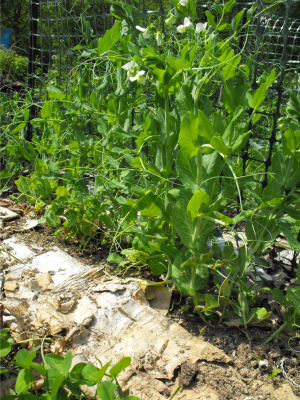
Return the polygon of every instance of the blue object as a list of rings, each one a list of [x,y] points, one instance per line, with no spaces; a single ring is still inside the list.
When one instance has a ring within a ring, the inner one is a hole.
[[[11,29],[9,28],[3,28],[5,29],[1,30],[0,43],[0,45],[4,45],[5,48],[8,49],[10,48],[10,43]]]

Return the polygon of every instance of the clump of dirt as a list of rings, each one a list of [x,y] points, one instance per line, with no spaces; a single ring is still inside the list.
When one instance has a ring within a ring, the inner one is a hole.
[[[255,399],[265,400],[286,399],[287,396],[281,397],[281,389],[284,388],[284,392],[300,397],[300,337],[292,338],[281,332],[272,343],[263,344],[273,332],[260,328],[250,328],[245,331],[240,329],[223,327],[213,328],[206,326],[196,318],[179,318],[179,323],[191,333],[196,336],[224,351],[233,361],[232,365],[213,363],[199,362],[196,371],[190,366],[185,365],[181,370],[179,377],[182,385],[198,385],[202,387],[206,385],[213,389],[222,400]]]

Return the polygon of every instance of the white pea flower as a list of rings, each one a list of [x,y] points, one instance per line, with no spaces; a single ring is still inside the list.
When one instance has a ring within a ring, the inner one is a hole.
[[[190,0],[180,0],[179,3],[181,6],[187,6],[189,1]]]
[[[177,27],[177,31],[181,33],[188,31],[186,30],[191,30],[193,29],[193,25],[192,22],[188,19],[190,18],[185,17],[184,22],[184,24]]]
[[[155,35],[155,39],[158,46],[161,45],[162,45],[163,41],[162,40],[162,36],[160,32],[157,32]]]
[[[195,31],[198,33],[202,31],[206,31],[207,27],[207,23],[197,23],[196,26]]]
[[[150,33],[149,28],[143,28],[140,26],[136,26],[136,30],[137,29],[142,32],[143,32],[142,34],[145,39],[148,39],[150,37]]]
[[[145,72],[144,70],[140,70],[140,72],[139,70],[135,77],[129,78],[131,81],[137,80],[137,81],[139,84],[144,85],[146,82]]]
[[[127,71],[127,76],[129,79],[134,76],[136,75],[138,68],[138,64],[133,60],[131,61],[121,67]]]
[[[165,22],[167,26],[168,25],[171,25],[175,23],[176,23],[176,18],[174,14],[171,14],[169,18],[167,18]]]
[[[138,66],[140,66],[133,60],[122,66],[122,68],[126,70],[127,72],[127,76],[131,82],[136,81],[139,83],[144,85],[146,83],[146,79],[144,75],[146,71],[142,70],[138,70]]]

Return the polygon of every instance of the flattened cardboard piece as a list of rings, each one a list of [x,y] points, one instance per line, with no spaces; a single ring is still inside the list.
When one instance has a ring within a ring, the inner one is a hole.
[[[0,254],[0,263],[6,264],[8,265],[12,264],[17,263],[20,265],[17,260],[20,260],[21,262],[25,262],[30,259],[36,255],[36,253],[30,249],[27,245],[21,242],[17,241],[15,237],[14,237],[7,239],[2,242],[4,249],[8,249],[8,253],[4,253],[4,252]]]
[[[39,225],[39,224],[38,220],[34,219],[28,219],[23,223],[19,224],[17,229],[14,230],[17,232],[21,232],[33,229]]]
[[[154,309],[164,316],[166,316],[169,310],[172,294],[172,290],[164,286],[158,285],[147,285],[144,291],[147,299],[148,299],[150,307]]]
[[[76,358],[84,357],[88,362],[96,363],[95,356],[103,363],[111,361],[113,366],[123,357],[131,357],[133,364],[118,377],[120,384],[134,389],[137,371],[143,371],[145,380],[141,389],[141,396],[152,395],[151,399],[168,399],[178,385],[172,383],[176,369],[185,363],[194,364],[200,361],[229,363],[231,359],[215,347],[191,335],[175,322],[171,321],[149,306],[149,302],[137,279],[129,279],[122,281],[116,278],[99,277],[101,269],[87,267],[60,250],[52,250],[29,261],[25,266],[11,267],[19,277],[19,289],[24,287],[36,296],[23,302],[7,298],[0,301],[16,318],[17,323],[26,321],[26,330],[47,329],[51,335],[61,335],[57,342],[56,348],[62,351],[66,342]],[[185,395],[183,390],[178,398],[186,399],[198,398],[190,393]],[[57,290],[43,291],[37,289],[48,288],[53,282]],[[160,380],[170,381],[169,386]],[[17,288],[12,294],[18,295]],[[79,281],[81,290],[77,290]],[[153,292],[149,297],[153,299]],[[94,277],[98,283],[93,282]]]
[[[84,273],[89,270],[90,267],[81,263],[77,260],[61,250],[59,248],[55,247],[51,250],[42,254],[38,255],[30,250],[27,246],[22,243],[17,243],[17,249],[26,249],[24,250],[28,255],[31,251],[31,259],[25,264],[21,264],[19,263],[9,268],[8,272],[12,272],[20,276],[24,270],[37,271],[37,276],[40,272],[41,274],[50,273],[54,285],[59,286],[71,277],[71,276]],[[25,258],[28,260],[29,257]]]
[[[5,222],[10,221],[12,220],[20,217],[21,216],[17,213],[8,209],[9,208],[1,207],[0,205],[0,219],[1,219]]]

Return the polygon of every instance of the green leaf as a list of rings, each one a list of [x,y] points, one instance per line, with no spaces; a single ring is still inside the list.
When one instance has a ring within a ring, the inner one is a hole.
[[[208,23],[214,28],[216,28],[217,25],[215,21],[215,17],[210,13],[211,12],[207,10],[206,12],[205,10],[205,12],[207,19]]]
[[[249,322],[254,323],[258,323],[270,317],[272,313],[272,311],[267,312],[267,310],[266,309],[262,307],[262,308],[255,307],[251,309],[249,317],[247,319]]]
[[[60,372],[63,372],[63,366],[64,358],[61,356],[57,354],[51,353],[45,355],[45,360],[48,365],[54,368]]]
[[[53,108],[53,102],[51,101],[45,101],[43,107],[41,111],[41,117],[44,119],[50,116],[52,112]]]
[[[102,365],[101,369],[97,372],[96,377],[97,382],[100,382],[104,376],[110,364],[110,362],[106,363],[103,367]]]
[[[114,366],[110,369],[109,374],[114,378],[118,377],[116,376],[118,375],[129,366],[131,362],[131,358],[129,357],[124,357]]]
[[[196,163],[195,158],[191,158],[181,149],[178,153],[176,160],[176,170],[178,177],[183,184],[186,189],[190,189],[194,192],[198,189],[197,180],[197,167]]]
[[[63,361],[62,364],[62,373],[63,373],[66,378],[68,374],[72,364],[72,353],[70,350],[65,356]]]
[[[11,133],[14,133],[20,131],[25,128],[25,127],[27,123],[28,122],[24,122],[22,123],[12,130]]]
[[[197,291],[202,290],[207,284],[209,276],[209,270],[208,266],[202,265],[203,264],[198,257],[193,257],[183,263],[179,266],[175,259],[175,262],[172,267],[172,278],[175,284],[180,290],[184,295],[193,296],[195,295]]]
[[[249,308],[247,298],[244,291],[240,290],[242,291],[239,291],[238,298],[239,306],[240,304],[243,314],[245,315],[249,314]]]
[[[188,205],[187,209],[190,220],[192,221],[196,218],[201,214],[207,212],[211,203],[211,199],[206,192],[202,190],[198,190],[192,197],[188,204]]]
[[[162,214],[162,211],[153,203],[149,205],[150,206],[140,211],[141,216],[150,217],[148,218],[153,218],[158,216]]]
[[[286,299],[285,295],[282,291],[277,288],[273,288],[271,291],[272,296],[277,303],[283,306],[286,306]]]
[[[74,383],[67,380],[65,382],[66,387],[70,390],[71,393],[79,398],[81,398],[82,392],[78,382]]]
[[[257,8],[256,2],[254,2],[250,8],[249,10],[248,8],[247,15],[247,20],[249,21],[252,17],[253,14]]]
[[[231,26],[229,23],[225,23],[217,27],[217,31],[221,32],[227,30],[229,30]]]
[[[267,91],[270,85],[275,81],[276,77],[276,73],[274,69],[273,69],[265,82],[261,84],[254,94],[251,105],[254,110],[255,111],[256,111],[260,104],[265,100]]]
[[[28,369],[21,369],[19,372],[15,386],[15,389],[18,394],[25,393],[32,384],[33,384],[30,373]]]
[[[76,364],[72,369],[70,373],[70,375],[71,377],[77,379],[75,380],[80,380],[82,376],[81,374],[82,370],[86,364],[86,363],[81,362],[81,363]]]
[[[50,86],[47,86],[47,91],[50,98],[55,98],[53,99],[61,100],[65,99],[65,95],[61,90],[56,87],[52,85],[48,85]]]
[[[107,261],[114,264],[119,264],[123,262],[124,262],[124,260],[119,254],[115,253],[111,253],[108,257]]]
[[[233,223],[233,220],[229,217],[219,212],[215,211],[214,212],[214,213],[216,217],[217,218],[222,221],[227,225],[229,225]]]
[[[64,385],[65,376],[61,373],[59,373],[54,380],[52,385],[51,392],[51,398],[54,400],[60,400],[60,396],[58,396],[58,392],[61,387],[62,389],[63,383]]]
[[[176,72],[182,69],[189,69],[190,67],[190,63],[187,59],[183,59],[181,60],[175,57],[168,56],[167,58],[166,56],[166,61],[169,66],[173,68]]]
[[[253,216],[246,221],[245,229],[249,247],[253,247],[254,248],[257,244],[256,251],[261,252],[270,246],[276,238],[280,232],[280,230],[274,218],[270,220],[266,215],[256,216],[258,215],[251,215]]]
[[[232,21],[231,26],[233,33],[235,33],[236,32],[238,28],[242,17],[244,13],[244,10],[241,11],[234,17]]]
[[[36,356],[36,352],[32,351],[33,352],[28,352],[28,350],[24,349],[20,349],[22,350],[19,350],[16,356],[16,364],[22,368],[29,368],[30,365],[33,360]]]
[[[97,375],[100,370],[100,369],[95,366],[91,363],[89,363],[85,365],[81,372],[82,377],[86,380],[89,381],[94,384],[98,382],[97,379]]]
[[[210,142],[211,146],[221,154],[224,156],[228,155],[230,152],[230,148],[226,146],[221,136],[216,136],[212,138]]]
[[[294,250],[300,251],[300,244],[296,238],[294,236],[290,230],[285,227],[281,225],[280,224],[280,229],[284,235],[286,239],[290,245]]]
[[[198,113],[198,129],[199,135],[206,139],[208,141],[210,141],[215,134],[215,133],[210,122],[202,110],[199,110]]]
[[[20,177],[15,183],[20,192],[25,194],[29,193],[30,189],[30,180],[24,176],[20,176]]]
[[[117,385],[111,382],[105,381],[100,383],[99,382],[97,389],[97,393],[101,400],[114,400],[115,398],[114,394],[116,389],[117,389]]]
[[[151,270],[151,271],[154,275],[158,276],[162,274],[167,271],[167,267],[166,263],[163,262],[159,260],[154,259],[156,260],[151,260],[148,262],[148,266]]]
[[[235,5],[236,1],[237,0],[229,0],[229,1],[225,3],[224,8],[224,13],[228,13],[231,12],[233,6]]]
[[[187,210],[188,201],[184,199],[180,199],[175,205],[173,209],[172,215],[172,219],[176,232],[178,233],[183,244],[188,247],[193,247],[193,238],[194,230],[193,226],[189,220]]]
[[[41,375],[44,376],[46,375],[46,370],[42,367],[43,366],[37,363],[33,362],[30,364],[30,368],[34,369],[36,371]]]
[[[297,288],[289,289],[288,289],[286,297],[288,302],[293,305],[294,308],[297,314],[300,315],[300,287],[295,287]]]
[[[10,330],[10,328],[4,328],[0,329],[0,339],[1,337],[6,338],[4,337],[8,336],[8,334]]]
[[[18,400],[36,400],[40,398],[38,398],[32,394],[27,392],[23,394],[21,394],[18,396]]]
[[[0,357],[4,357],[11,351],[11,347],[10,343],[5,340],[6,339],[0,338]]]
[[[134,55],[140,58],[142,58],[142,56],[139,50],[139,49],[135,44],[130,41],[128,41],[127,44],[129,53],[133,56],[134,56]]]
[[[187,85],[182,85],[175,98],[179,114],[180,114],[181,119],[185,117],[185,116],[188,112],[192,112],[194,108],[193,99],[191,95],[191,89],[190,85],[186,84]]]
[[[293,130],[289,129],[283,134],[282,139],[282,144],[283,154],[286,155],[293,155],[295,152],[297,148],[297,141]]]
[[[239,65],[241,58],[241,56],[239,55],[234,55],[229,61],[228,59],[226,64],[222,69],[223,73],[223,77],[225,81],[226,81],[235,76],[237,68],[238,64]]]
[[[199,110],[197,117],[189,111],[183,119],[181,124],[179,136],[179,143],[181,147],[187,154],[190,157],[197,155],[197,151],[200,146],[204,143],[210,143],[210,142],[214,135],[214,131],[209,120],[208,120],[203,111]]]
[[[65,197],[68,198],[71,196],[70,192],[67,190],[65,186],[58,186],[56,190],[56,194],[59,196]]]
[[[280,187],[275,179],[274,179],[272,180],[271,180],[265,188],[264,187],[262,198],[263,201],[266,202],[273,200],[273,199],[282,197],[284,195],[284,191],[282,187]]]
[[[98,54],[99,56],[110,50],[113,46],[117,43],[121,36],[121,29],[120,24],[121,26],[121,21],[115,21],[114,25],[111,29],[106,31],[104,37],[100,38],[98,42]]]
[[[300,169],[298,160],[294,157],[285,156],[279,149],[272,155],[271,168],[272,166],[272,171],[277,182],[282,188],[290,190],[294,188],[300,181]]]
[[[48,224],[53,227],[56,227],[61,224],[61,220],[60,219],[55,213],[52,209],[47,209],[45,212],[44,216]]]

